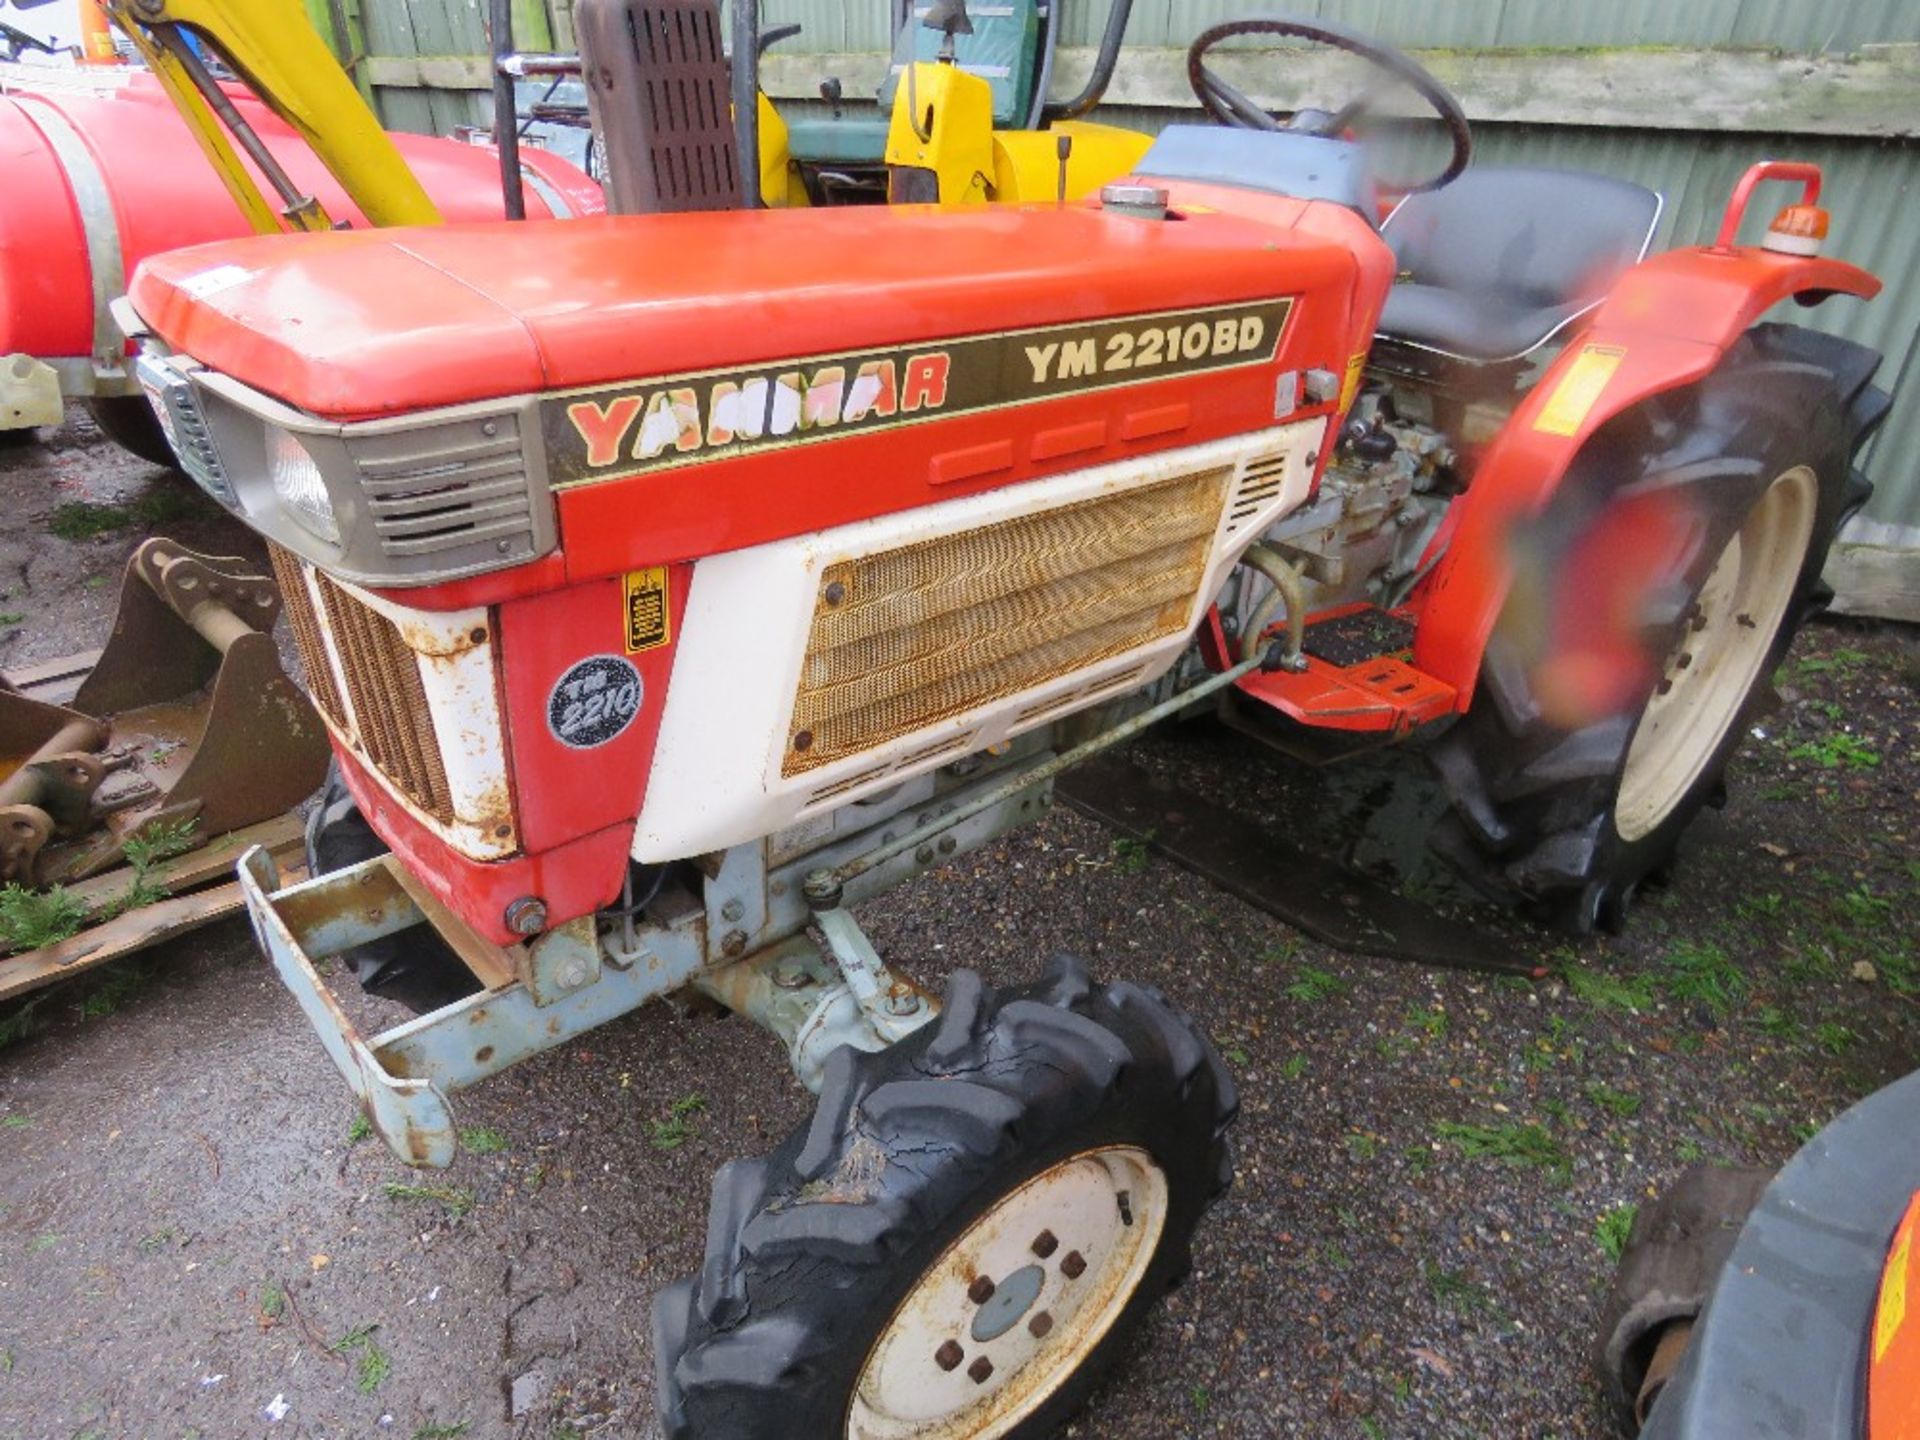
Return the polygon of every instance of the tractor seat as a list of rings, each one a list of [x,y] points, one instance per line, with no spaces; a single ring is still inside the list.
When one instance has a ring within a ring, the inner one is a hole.
[[[1644,257],[1663,206],[1660,194],[1634,184],[1586,172],[1524,168],[1473,167],[1442,189],[1410,195],[1391,213],[1381,230],[1395,253],[1401,278],[1388,295],[1379,327],[1380,336],[1474,364],[1519,360],[1599,303],[1620,275]]]
[[[798,116],[788,121],[789,150],[794,159],[810,163],[852,165],[878,164],[884,161],[890,122],[889,114],[884,111],[878,116],[843,116],[838,118]]]

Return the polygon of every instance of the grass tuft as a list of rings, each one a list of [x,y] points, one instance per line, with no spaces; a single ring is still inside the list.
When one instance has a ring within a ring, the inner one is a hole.
[[[0,892],[0,944],[17,951],[34,950],[69,938],[80,930],[89,916],[89,910],[85,903],[58,885],[44,891],[27,890],[15,884],[7,884]]]
[[[56,507],[46,529],[57,538],[70,541],[84,541],[123,528],[132,522],[134,516],[126,507],[115,505],[103,505],[85,501],[71,501]]]
[[[706,1101],[698,1093],[690,1093],[675,1100],[669,1108],[667,1116],[650,1122],[650,1142],[657,1150],[670,1151],[679,1148],[693,1133],[693,1117],[706,1109]]]
[[[1603,1009],[1615,1009],[1639,1013],[1653,1008],[1655,994],[1652,977],[1619,975],[1570,962],[1562,970],[1562,977],[1572,995],[1577,999]]]
[[[487,1127],[475,1127],[459,1131],[459,1139],[463,1148],[475,1155],[491,1155],[505,1152],[509,1147],[507,1139],[497,1130]]]
[[[1637,1206],[1627,1203],[1604,1212],[1596,1219],[1595,1232],[1597,1244],[1613,1263],[1618,1264],[1622,1258],[1637,1212]]]
[[[1708,943],[1684,942],[1671,949],[1664,961],[1661,982],[1669,997],[1677,1002],[1703,1005],[1717,1017],[1725,1015],[1740,999],[1746,988],[1746,979],[1719,946]]]
[[[474,1207],[474,1196],[472,1191],[463,1187],[426,1186],[390,1181],[383,1184],[382,1191],[387,1198],[397,1200],[437,1203],[457,1219],[463,1217]]]
[[[1283,993],[1291,999],[1304,1003],[1312,1003],[1339,995],[1348,989],[1347,983],[1328,971],[1312,966],[1301,966],[1293,979],[1283,988]]]
[[[335,1353],[357,1357],[354,1378],[355,1387],[361,1395],[371,1396],[392,1373],[392,1358],[375,1342],[374,1333],[379,1327],[375,1323],[355,1328],[331,1347]]]
[[[1542,1169],[1564,1183],[1571,1175],[1571,1160],[1566,1151],[1542,1125],[1511,1123],[1492,1126],[1441,1121],[1434,1129],[1438,1137],[1451,1143],[1465,1157],[1496,1159],[1513,1166]]]

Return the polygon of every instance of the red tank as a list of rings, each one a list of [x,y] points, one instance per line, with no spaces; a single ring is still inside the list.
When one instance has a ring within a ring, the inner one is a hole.
[[[118,297],[139,261],[167,250],[247,234],[248,225],[154,77],[143,71],[84,72],[50,71],[24,81],[15,67],[0,94],[0,282],[0,355],[23,353],[43,360],[89,357],[103,340],[104,304]],[[490,148],[411,134],[394,135],[398,149],[448,221],[498,219],[503,212],[497,157]],[[364,227],[365,219],[294,131],[251,95],[234,87],[232,98],[297,185],[320,199],[331,217]],[[526,156],[528,215],[541,218],[600,214],[606,206],[597,182],[553,154],[528,149]]]

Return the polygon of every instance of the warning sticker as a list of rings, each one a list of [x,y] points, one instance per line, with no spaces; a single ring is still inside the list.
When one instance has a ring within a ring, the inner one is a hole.
[[[1585,346],[1563,374],[1534,422],[1533,429],[1538,432],[1567,437],[1577,433],[1625,356],[1625,348],[1590,344]]]
[[[626,623],[626,652],[631,655],[666,645],[671,639],[667,569],[657,567],[629,572],[624,576],[624,600]]]
[[[1346,364],[1339,399],[1339,409],[1343,415],[1350,410],[1360,388],[1367,358],[1367,352],[1359,352],[1351,355]]]
[[[1874,1337],[1874,1357],[1876,1363],[1884,1359],[1906,1316],[1908,1278],[1913,1232],[1910,1226],[1890,1258],[1885,1272],[1877,1312]]]

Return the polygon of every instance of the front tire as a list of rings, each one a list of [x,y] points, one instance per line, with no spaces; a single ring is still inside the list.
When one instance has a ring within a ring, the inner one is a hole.
[[[1724,772],[1795,633],[1831,596],[1819,579],[1834,534],[1871,493],[1850,459],[1886,411],[1886,397],[1868,384],[1880,357],[1856,345],[1795,327],[1766,325],[1749,332],[1697,388],[1657,399],[1603,430],[1580,454],[1550,509],[1515,543],[1519,574],[1490,640],[1471,711],[1431,752],[1455,807],[1435,843],[1481,890],[1575,933],[1620,926],[1638,885],[1670,865],[1687,824],[1724,793]]]
[[[1030,1440],[1054,1432],[1116,1361],[1159,1296],[1186,1275],[1194,1228],[1232,1178],[1226,1131],[1238,1108],[1233,1084],[1212,1045],[1156,992],[1130,984],[1094,985],[1076,960],[1058,958],[1040,983],[996,994],[968,970],[953,976],[941,1020],[881,1053],[835,1052],[815,1117],[766,1159],[732,1161],[716,1175],[705,1264],[699,1276],[665,1290],[655,1304],[655,1346],[662,1425],[670,1440],[888,1440],[933,1433],[955,1440]]]
[[[89,396],[83,402],[96,427],[109,439],[136,456],[157,466],[178,470],[179,462],[148,401],[142,396]]]

